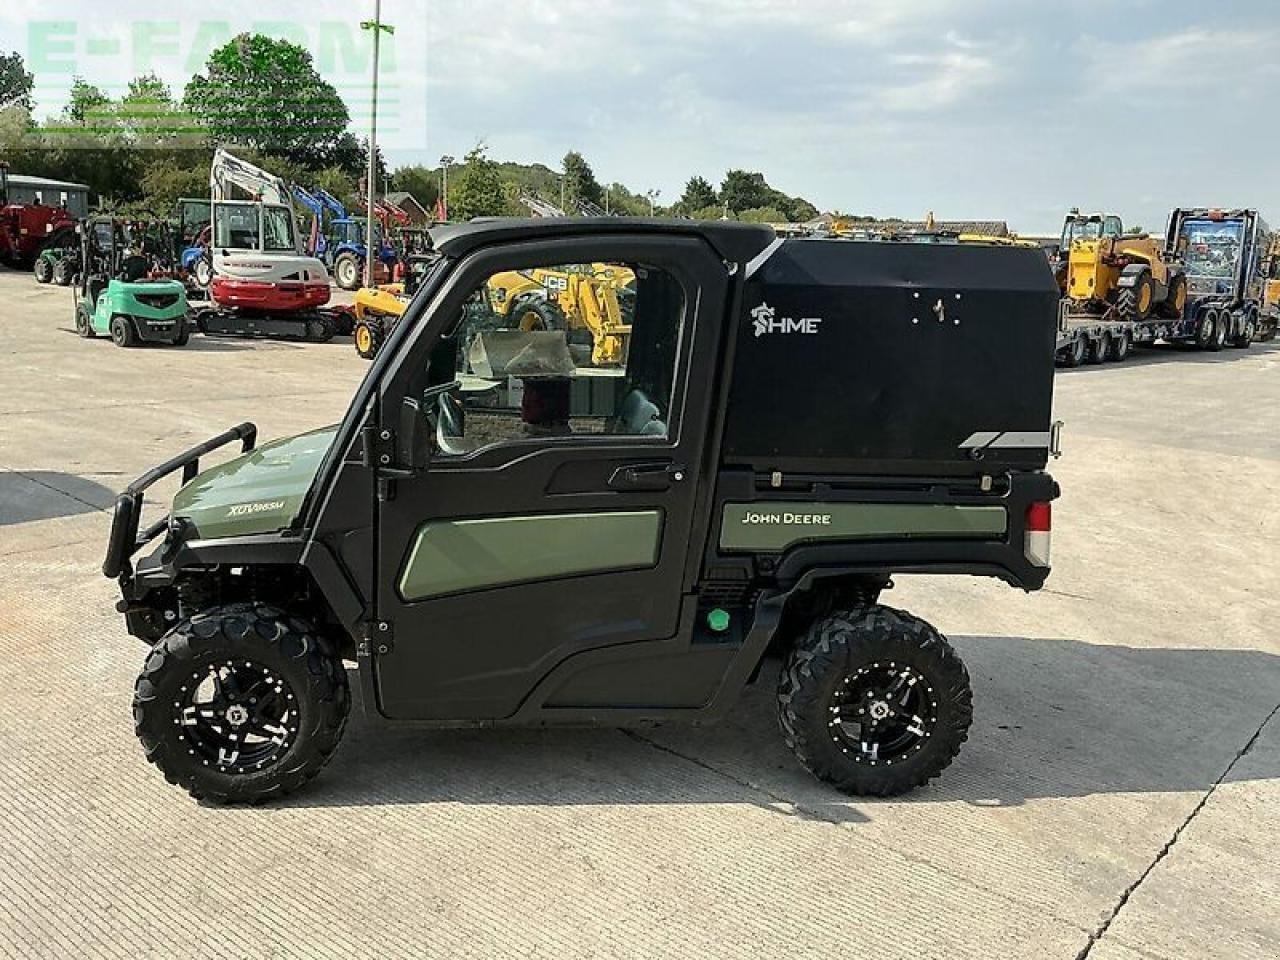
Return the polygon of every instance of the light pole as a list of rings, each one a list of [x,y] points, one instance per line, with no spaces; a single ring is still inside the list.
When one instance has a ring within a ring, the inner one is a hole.
[[[368,164],[366,190],[367,194],[366,253],[365,259],[364,286],[373,287],[373,263],[379,252],[374,246],[375,232],[375,206],[377,158],[376,136],[379,59],[381,34],[385,32],[389,35],[394,34],[394,27],[381,22],[380,16],[381,0],[375,0],[374,20],[361,22],[361,29],[371,31],[373,35],[373,42],[370,131],[368,141]]]
[[[455,162],[455,158],[450,155],[443,155],[440,161],[442,168],[442,201],[441,206],[445,221],[449,220],[448,206],[449,200],[448,187],[449,169]]]
[[[646,192],[646,196],[649,202],[650,212],[652,218],[655,214],[655,201],[661,194],[660,190],[652,189]]]

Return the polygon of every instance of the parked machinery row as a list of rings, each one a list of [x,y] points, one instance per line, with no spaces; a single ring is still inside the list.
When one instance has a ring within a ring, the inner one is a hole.
[[[1161,341],[1214,351],[1230,346],[1246,348],[1256,339],[1274,338],[1280,314],[1269,278],[1277,273],[1275,239],[1255,209],[1177,208],[1171,213],[1163,240],[1138,232],[1126,232],[1119,217],[1110,214],[1082,215],[1075,209],[1066,217],[1056,267],[1063,296],[1058,335],[1058,360],[1067,366],[1125,360],[1134,346]]]

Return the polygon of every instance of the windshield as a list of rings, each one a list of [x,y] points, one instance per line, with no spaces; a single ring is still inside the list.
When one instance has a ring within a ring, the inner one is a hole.
[[[1078,220],[1068,220],[1065,225],[1062,238],[1062,249],[1067,249],[1077,240],[1097,240],[1103,235],[1102,222],[1098,220]]]
[[[267,251],[291,251],[295,250],[291,211],[287,207],[277,206],[263,206],[263,228],[264,242],[263,249]]]
[[[250,204],[217,204],[214,211],[214,244],[219,247],[236,249],[259,250],[259,215],[257,206]]]
[[[1243,235],[1243,222],[1239,220],[1218,221],[1205,219],[1192,219],[1183,222],[1179,238],[1179,245],[1188,275],[1201,277],[1228,278],[1234,275],[1240,252]]]

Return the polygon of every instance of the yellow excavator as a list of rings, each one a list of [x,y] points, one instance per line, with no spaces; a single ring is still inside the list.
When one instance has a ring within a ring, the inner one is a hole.
[[[1061,240],[1058,279],[1071,313],[1134,321],[1148,320],[1154,313],[1172,319],[1180,318],[1187,303],[1187,279],[1180,263],[1167,258],[1160,242],[1146,233],[1125,233],[1121,218],[1113,214],[1083,214],[1074,208],[1065,219]]]
[[[590,364],[599,368],[625,364],[627,340],[630,334],[627,303],[633,295],[635,275],[631,269],[611,264],[597,263],[497,273],[488,280],[484,293],[485,306],[500,327],[528,332],[562,330],[571,345],[579,338],[590,350]],[[403,314],[409,299],[403,283],[358,289],[354,297],[355,326],[352,337],[358,355],[372,360],[396,320]]]

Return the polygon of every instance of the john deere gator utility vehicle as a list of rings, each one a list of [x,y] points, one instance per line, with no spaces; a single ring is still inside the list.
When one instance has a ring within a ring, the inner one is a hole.
[[[75,305],[75,325],[77,333],[85,339],[107,334],[119,347],[133,347],[143,343],[160,343],[183,346],[190,340],[186,318],[187,302],[183,284],[173,279],[151,279],[152,259],[141,252],[144,244],[127,222],[104,216],[91,218],[78,226],[81,242],[80,264]]]
[[[103,572],[118,582],[126,628],[149,647],[134,693],[133,718],[147,756],[174,784],[218,802],[255,802],[279,796],[311,780],[335,752],[357,687],[362,710],[380,723],[440,725],[625,724],[723,718],[746,685],[774,675],[783,739],[810,772],[849,794],[896,795],[936,777],[955,757],[970,728],[973,699],[965,666],[938,628],[881,600],[895,577],[917,574],[986,575],[1031,592],[1049,576],[1051,412],[1058,289],[1039,250],[978,244],[933,245],[778,239],[768,226],[614,218],[477,222],[436,232],[438,256],[337,425],[257,446],[257,428],[246,422],[161,464],[130,485],[117,501]],[[629,350],[617,368],[578,367],[563,330],[502,330],[506,375],[489,377],[485,335],[467,341],[468,310],[496,275],[604,263],[635,276]],[[169,474],[183,477],[167,516],[142,522],[143,497]],[[210,454],[232,443],[240,455],[202,470]],[[767,654],[782,657],[781,672],[760,671]]]

